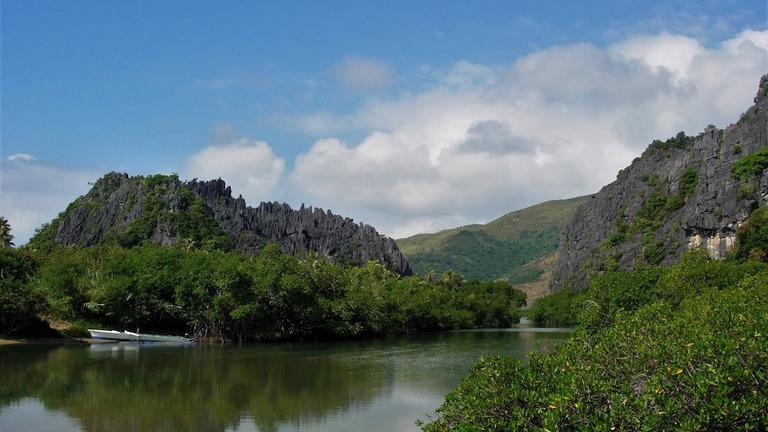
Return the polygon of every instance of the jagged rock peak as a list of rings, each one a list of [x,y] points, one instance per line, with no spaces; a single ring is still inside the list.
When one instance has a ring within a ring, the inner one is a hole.
[[[249,207],[241,196],[234,198],[230,187],[221,179],[205,181],[180,181],[177,175],[132,176],[111,172],[99,179],[88,193],[75,201],[38,235],[49,236],[57,244],[89,246],[108,241],[114,241],[128,247],[147,240],[166,246],[172,246],[181,243],[195,247],[224,247],[256,255],[266,244],[277,243],[284,252],[302,256],[314,251],[342,264],[362,264],[371,260],[377,261],[402,274],[411,274],[410,266],[393,239],[381,235],[371,226],[311,206],[293,210],[287,203],[263,202],[257,207]]]
[[[615,181],[603,188],[575,211],[562,236],[559,251],[560,258],[554,270],[550,290],[557,290],[569,286],[578,290],[583,289],[594,275],[608,270],[633,268],[639,264],[669,265],[678,262],[687,250],[696,247],[705,247],[713,257],[721,259],[736,242],[736,229],[743,224],[753,210],[768,203],[768,169],[742,179],[733,173],[732,167],[744,158],[768,147],[768,75],[763,75],[753,106],[740,116],[739,121],[723,130],[711,125],[696,136],[687,136],[683,131],[665,141],[656,140],[628,167],[619,172]]]

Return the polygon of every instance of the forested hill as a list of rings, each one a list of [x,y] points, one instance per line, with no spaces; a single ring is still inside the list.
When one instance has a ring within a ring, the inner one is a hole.
[[[754,105],[746,110],[736,122],[723,130],[711,125],[696,136],[688,136],[682,132],[664,141],[656,140],[630,166],[619,172],[616,180],[591,197],[575,211],[568,224],[559,249],[560,259],[554,270],[551,289],[556,290],[569,286],[579,290],[587,286],[592,276],[611,270],[631,269],[638,265],[669,265],[679,262],[688,249],[704,246],[714,258],[722,259],[734,246],[737,232],[746,222],[752,212],[768,203],[768,74],[761,79]]]
[[[131,247],[147,241],[166,246],[177,246],[188,249],[237,250],[253,256],[270,243],[277,243],[283,252],[303,257],[313,251],[340,264],[361,265],[369,261],[376,261],[403,275],[411,274],[410,266],[393,239],[381,235],[372,227],[318,208],[303,207],[295,211],[285,203],[262,203],[257,207],[248,207],[243,197],[233,198],[231,189],[222,179],[207,181],[180,181],[177,175],[131,176],[118,173],[109,173],[97,181],[89,192],[71,203],[66,210],[39,231],[29,242],[32,247],[54,243],[62,245],[90,246],[112,242],[125,247]]]
[[[505,280],[515,284],[527,283],[539,280],[548,280],[548,274],[551,270],[547,259],[556,252],[561,234],[571,214],[587,197],[581,197],[564,200],[550,201],[509,213],[487,224],[478,224],[445,230],[432,234],[422,234],[396,241],[416,274],[426,275],[431,272],[439,276],[450,269],[469,279],[486,280]]]

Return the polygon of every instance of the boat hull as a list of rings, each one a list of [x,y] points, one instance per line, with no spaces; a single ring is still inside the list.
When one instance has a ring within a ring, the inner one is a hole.
[[[187,337],[164,335],[145,334],[134,332],[125,331],[121,332],[114,330],[89,329],[88,331],[93,339],[105,341],[118,342],[149,343],[164,343],[187,344],[194,344],[193,340]]]

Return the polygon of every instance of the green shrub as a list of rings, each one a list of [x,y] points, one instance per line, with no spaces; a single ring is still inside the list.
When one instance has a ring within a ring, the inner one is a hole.
[[[732,165],[731,169],[733,178],[739,180],[747,180],[762,173],[768,166],[768,148],[763,148],[743,157]]]
[[[14,249],[9,247],[0,247],[0,334],[11,334],[36,323],[36,314],[42,311],[42,298],[32,288],[29,283],[37,270],[38,262],[30,255],[26,251]]]
[[[625,242],[627,240],[627,236],[626,232],[616,232],[609,237],[606,242],[606,246],[610,248],[610,247],[614,247]]]
[[[699,182],[698,171],[691,167],[687,167],[684,171],[681,176],[680,183],[680,192],[683,197],[686,198],[692,195]]]
[[[745,183],[745,184],[740,185],[739,190],[739,198],[743,200],[747,200],[754,199],[755,195],[756,195],[757,191],[754,185]]]
[[[529,318],[533,321],[539,324],[571,326],[576,324],[577,320],[577,312],[579,308],[578,305],[584,296],[578,294],[571,288],[562,289],[544,297],[539,298],[534,301],[529,313]]]
[[[639,268],[634,271],[619,271],[602,274],[594,279],[587,290],[583,302],[584,306],[579,312],[577,322],[581,327],[592,331],[606,327],[614,323],[617,314],[622,313],[633,312],[643,306],[652,302],[657,298],[656,283],[667,270],[659,267],[646,267]]]
[[[665,256],[666,252],[663,242],[659,240],[653,240],[645,243],[643,249],[643,256],[647,264],[656,265],[661,263]]]
[[[667,139],[666,141],[654,140],[649,147],[653,152],[660,151],[667,151],[671,149],[684,149],[688,145],[689,141],[689,137],[687,137],[685,133],[681,131],[674,137]]]
[[[768,207],[762,207],[752,212],[749,217],[746,223],[737,229],[737,247],[735,253],[738,259],[750,259],[758,261],[768,261]]]

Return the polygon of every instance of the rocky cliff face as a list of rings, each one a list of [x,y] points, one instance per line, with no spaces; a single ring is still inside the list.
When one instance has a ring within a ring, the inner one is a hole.
[[[745,112],[737,122],[723,130],[711,125],[695,137],[689,137],[682,133],[666,141],[655,141],[627,168],[619,172],[616,180],[602,189],[576,210],[561,239],[559,263],[555,267],[550,289],[555,290],[570,286],[578,290],[584,288],[595,274],[612,269],[630,269],[641,263],[666,265],[678,262],[686,251],[695,247],[705,247],[714,258],[722,259],[735,242],[737,229],[755,209],[766,204],[768,197],[768,163],[755,165],[757,170],[739,178],[733,172],[733,167],[759,159],[768,145],[768,75],[762,77],[754,105]]]
[[[115,241],[125,246],[131,246],[147,240],[166,246],[201,247],[227,247],[249,254],[257,254],[266,244],[277,243],[285,253],[303,256],[310,252],[316,252],[338,263],[359,265],[371,260],[377,261],[402,274],[411,274],[410,266],[393,239],[380,235],[373,227],[312,207],[294,210],[286,204],[274,203],[262,203],[256,208],[247,206],[243,197],[234,198],[223,180],[182,182],[175,176],[130,177],[126,174],[110,173],[95,183],[91,191],[74,202],[53,222],[44,228],[39,235],[51,238],[58,244],[88,246],[107,241]]]

